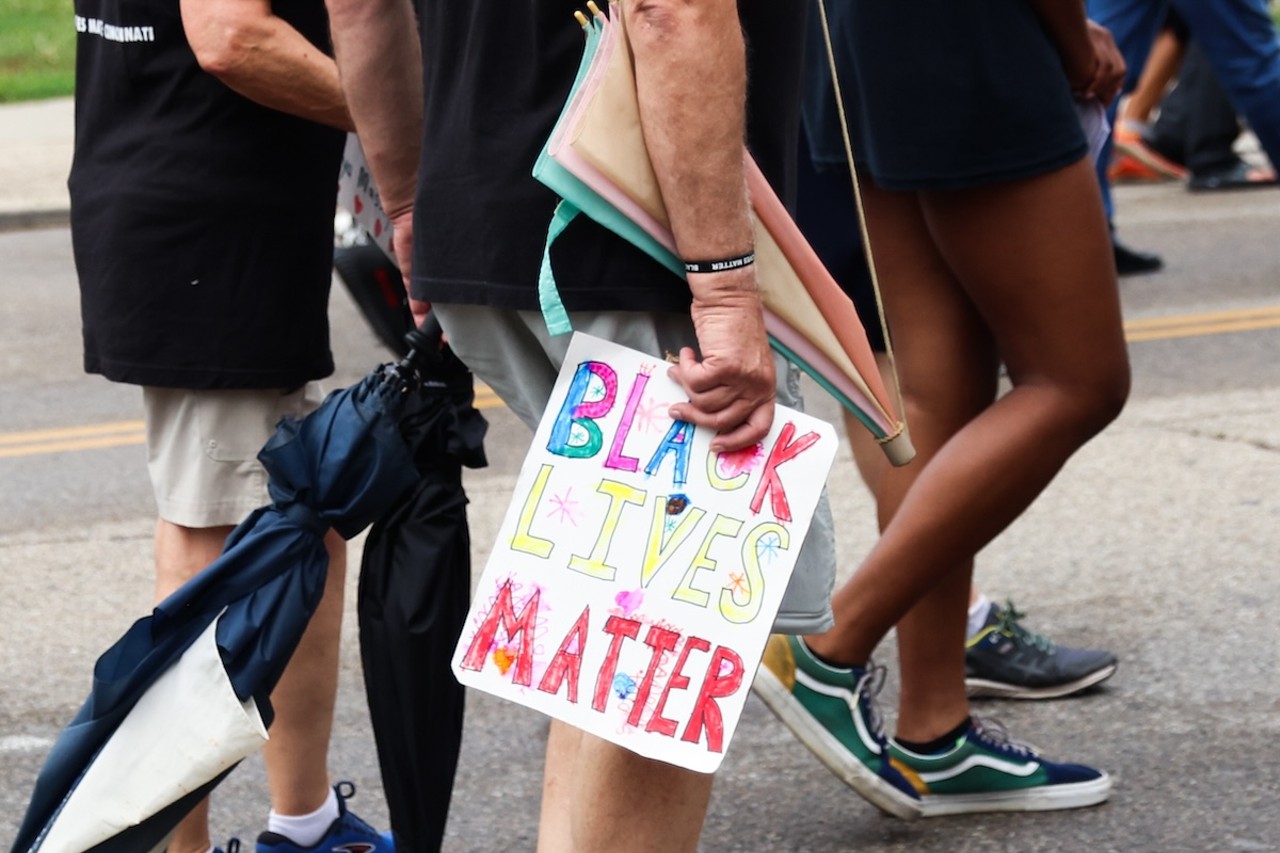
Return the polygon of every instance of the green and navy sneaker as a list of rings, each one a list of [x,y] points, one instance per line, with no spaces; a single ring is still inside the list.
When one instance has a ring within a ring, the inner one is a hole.
[[[1093,686],[1110,677],[1117,669],[1116,656],[1108,651],[1061,646],[1024,627],[1020,621],[1023,615],[1009,602],[1006,609],[992,603],[984,627],[966,643],[966,686],[969,696],[1026,699],[1044,699],[1064,697]]]
[[[908,819],[921,816],[920,799],[909,781],[891,764],[887,741],[874,699],[883,683],[883,668],[836,669],[816,659],[797,636],[773,635],[769,640],[752,689],[787,727],[833,772],[869,802],[889,814]]]
[[[951,748],[937,754],[923,755],[910,751],[891,741],[888,748],[893,762],[915,786],[919,794],[923,817],[984,812],[1061,810],[1095,805],[1108,799],[1111,787],[1110,777],[1105,773],[1082,765],[1053,763],[1041,758],[1030,746],[1012,741],[998,723],[972,718],[968,731]]]

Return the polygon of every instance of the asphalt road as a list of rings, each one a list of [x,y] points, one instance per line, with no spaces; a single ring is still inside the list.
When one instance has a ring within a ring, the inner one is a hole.
[[[1105,687],[1079,699],[1046,703],[979,703],[976,712],[997,717],[1052,756],[1097,763],[1115,776],[1116,794],[1108,805],[1076,813],[978,816],[906,824],[882,817],[839,784],[752,698],[720,775],[702,846],[706,851],[959,850],[1280,850],[1280,676],[1277,672],[1280,516],[1280,191],[1197,196],[1165,186],[1121,190],[1121,237],[1166,256],[1166,272],[1121,282],[1135,373],[1133,400],[1121,420],[1080,454],[1031,511],[981,556],[980,580],[993,596],[1012,595],[1034,626],[1063,642],[1106,646],[1120,654],[1121,670]],[[141,444],[139,393],[81,373],[76,283],[65,229],[0,233],[0,641],[0,842],[12,837],[45,750],[84,697],[93,660],[147,605],[150,593],[150,538],[153,514]],[[532,850],[536,834],[542,717],[473,692],[446,848],[451,851]],[[387,820],[361,690],[351,585],[340,700],[331,758],[335,778],[351,778],[360,788],[353,808],[378,824]],[[477,573],[492,541],[529,436],[508,412],[483,397],[491,424],[491,468],[468,474]],[[266,816],[261,762],[251,758],[225,783],[214,803],[215,838],[253,838]],[[872,538],[870,505],[844,459],[830,485],[841,534],[842,571],[851,571]],[[386,357],[338,285],[332,305],[339,384],[346,384]],[[834,419],[834,405],[813,394],[814,412]]]

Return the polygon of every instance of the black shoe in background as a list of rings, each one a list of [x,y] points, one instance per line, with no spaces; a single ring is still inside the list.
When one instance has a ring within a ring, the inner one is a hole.
[[[1188,182],[1188,189],[1193,192],[1245,189],[1274,187],[1279,185],[1276,174],[1271,169],[1253,166],[1238,158],[1234,163],[1220,168],[1193,172]]]
[[[1115,264],[1118,276],[1126,276],[1156,272],[1163,268],[1163,260],[1159,255],[1130,248],[1113,237],[1112,240]]]

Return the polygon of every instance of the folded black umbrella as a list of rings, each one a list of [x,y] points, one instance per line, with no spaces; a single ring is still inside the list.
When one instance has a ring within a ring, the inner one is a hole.
[[[382,296],[389,280],[393,291],[404,292],[398,271],[377,247],[357,246],[338,250],[336,268],[378,335],[391,347],[395,330],[399,332],[398,350],[415,349],[419,356],[420,388],[406,400],[400,428],[420,477],[416,485],[374,524],[367,537],[360,574],[357,610],[366,693],[392,827],[400,853],[439,851],[443,838],[462,738],[464,690],[450,670],[450,660],[468,611],[471,580],[470,543],[461,468],[487,465],[482,443],[488,425],[474,406],[473,376],[448,348],[429,344],[439,336],[439,324],[429,315],[421,331],[410,332],[407,310]]]

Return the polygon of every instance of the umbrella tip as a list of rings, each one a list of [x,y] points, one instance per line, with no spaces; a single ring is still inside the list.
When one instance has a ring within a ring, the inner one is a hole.
[[[604,17],[603,13],[594,0],[588,0],[587,5],[588,8],[594,16],[600,18]]]
[[[585,15],[580,11],[575,10],[573,14],[581,26],[585,29],[590,25],[589,21]]]

